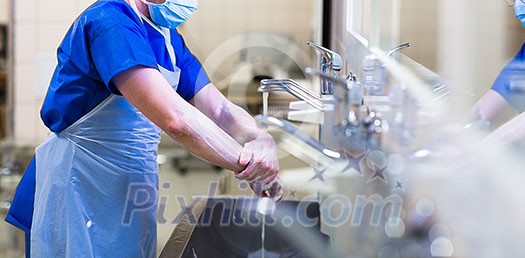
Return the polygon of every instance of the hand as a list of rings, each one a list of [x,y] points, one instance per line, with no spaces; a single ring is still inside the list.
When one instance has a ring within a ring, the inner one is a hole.
[[[250,183],[250,186],[253,191],[257,196],[261,198],[266,197],[272,198],[275,201],[279,201],[282,199],[284,191],[282,184],[279,178],[278,177],[269,185],[264,185],[260,183],[254,182],[256,183]]]
[[[264,133],[252,141],[246,143],[244,146],[240,156],[239,162],[242,166],[246,166],[244,170],[235,175],[237,179],[248,181],[250,184],[255,183],[260,183],[263,185],[271,185],[277,177],[279,170],[279,164],[277,158],[277,147],[272,137],[268,134]]]

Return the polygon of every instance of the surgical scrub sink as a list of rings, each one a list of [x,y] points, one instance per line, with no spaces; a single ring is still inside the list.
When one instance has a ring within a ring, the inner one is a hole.
[[[160,256],[161,258],[174,257],[215,257],[219,258],[228,257],[250,258],[255,257],[288,257],[292,258],[313,257],[319,257],[319,254],[327,254],[329,247],[329,238],[320,231],[320,218],[319,203],[314,201],[294,201],[288,200],[278,203],[273,210],[265,215],[257,211],[257,205],[260,199],[226,198],[203,199],[193,210],[193,214],[198,218],[198,223],[192,223],[188,216],[178,224],[163,250]],[[262,243],[261,238],[263,221],[265,225],[265,232],[264,251],[261,247]]]

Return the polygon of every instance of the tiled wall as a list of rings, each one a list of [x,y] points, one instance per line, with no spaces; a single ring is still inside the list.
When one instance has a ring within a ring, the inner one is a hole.
[[[195,41],[195,51],[204,55],[211,53],[214,49],[225,41],[240,34],[251,32],[267,32],[287,34],[294,37],[298,41],[305,41],[311,38],[314,33],[314,8],[317,0],[228,0],[214,1],[208,0],[206,1],[200,1],[198,10],[183,27],[182,32],[191,40]]]
[[[26,144],[36,144],[42,141],[46,136],[48,131],[43,125],[39,116],[39,112],[45,92],[45,88],[48,86],[56,61],[56,49],[71,23],[93,0],[27,0],[25,1],[13,1],[14,5],[14,87],[14,136],[16,141]]]
[[[199,2],[199,9],[180,29],[191,49],[201,61],[205,62],[210,55],[215,54],[222,49],[242,49],[242,41],[246,39],[247,33],[271,33],[290,38],[290,43],[294,44],[308,55],[313,57],[313,51],[307,47],[306,41],[313,41],[320,36],[320,20],[318,12],[321,0],[222,0],[218,1],[206,0]],[[220,74],[226,76],[234,71],[239,62],[238,55],[224,62],[220,67]],[[220,75],[216,76],[213,71],[213,67],[205,67],[214,81],[223,79]]]
[[[472,93],[475,97],[465,98],[464,105],[471,105],[483,94],[488,90],[503,67],[519,50],[519,46],[523,41],[524,30],[514,16],[512,7],[508,7],[503,1],[468,1],[442,0],[438,11],[442,17],[439,24],[440,29],[438,41],[438,72],[450,81],[458,92]],[[522,36],[513,37],[516,33]]]
[[[0,24],[6,24],[8,23],[9,11],[9,1],[7,0],[0,0]]]
[[[413,45],[409,48],[402,51],[404,53],[433,71],[436,71],[437,67],[437,53],[439,12],[437,12],[439,5],[439,1],[403,0],[399,3],[401,4],[400,26],[401,26],[399,38],[401,43],[409,42]]]

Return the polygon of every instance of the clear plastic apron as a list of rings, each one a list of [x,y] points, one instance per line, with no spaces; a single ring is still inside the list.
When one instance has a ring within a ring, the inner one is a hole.
[[[156,218],[158,187],[158,167],[156,161],[156,152],[160,137],[160,129],[151,122],[121,96],[111,95],[89,113],[60,133],[52,134],[46,140],[36,151],[36,191],[31,236],[31,257],[156,257]],[[159,66],[159,70],[176,90],[180,74],[179,67],[172,72]],[[176,63],[174,51],[169,36],[169,31],[157,28],[166,38],[166,43],[174,68]]]

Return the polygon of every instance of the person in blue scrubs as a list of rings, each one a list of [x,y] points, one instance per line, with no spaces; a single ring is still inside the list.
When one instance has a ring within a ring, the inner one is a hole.
[[[282,195],[282,187],[278,178],[279,169],[275,143],[270,135],[257,127],[253,118],[241,108],[228,101],[209,80],[200,63],[189,50],[176,28],[188,19],[197,8],[197,0],[99,0],[83,12],[72,25],[59,47],[57,54],[58,62],[41,111],[42,120],[51,132],[46,141],[36,149],[34,158],[19,185],[7,220],[25,231],[28,239],[28,257],[156,257],[156,216],[158,189],[158,167],[156,161],[156,152],[162,130],[199,158],[234,172],[238,179],[247,180],[258,195],[279,199]]]
[[[475,105],[476,112],[478,113],[478,117],[491,122],[496,119],[500,111],[504,109],[507,105],[511,107],[517,112],[522,113],[525,109],[525,44],[523,44],[518,54],[505,66],[496,79],[489,91],[485,93]]]
[[[503,69],[493,84],[490,90],[483,95],[474,106],[474,112],[477,119],[485,124],[493,123],[497,119],[501,112],[509,106],[520,113],[512,119],[496,129],[483,139],[483,143],[492,148],[501,145],[525,138],[525,129],[524,131],[525,121],[525,42],[519,52]],[[525,0],[516,0],[510,5],[514,6],[514,11],[515,15],[521,22],[525,28]]]
[[[478,118],[490,122],[495,121],[501,111],[508,105],[521,114],[525,109],[525,42],[521,49],[517,54],[502,70],[489,91],[484,94],[475,105],[475,111]],[[514,11],[515,15],[522,23],[525,28],[525,0],[516,0],[510,5],[514,6]]]

